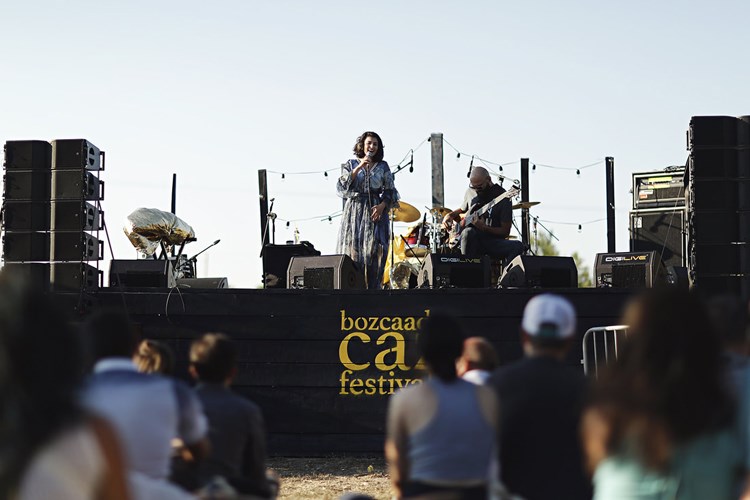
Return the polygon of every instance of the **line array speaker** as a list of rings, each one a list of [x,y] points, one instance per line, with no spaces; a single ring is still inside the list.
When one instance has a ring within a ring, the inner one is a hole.
[[[365,289],[364,272],[357,267],[348,255],[327,255],[325,256],[291,256],[287,274],[287,288],[322,289]]]
[[[84,139],[67,139],[52,141],[52,160],[51,169],[70,169],[99,171],[102,166],[100,161],[101,157],[99,148],[98,148],[88,141]]]
[[[578,288],[578,276],[576,264],[572,257],[554,256],[534,256],[520,255],[513,259],[506,267],[498,283],[499,287],[508,288],[518,287],[522,288],[529,287],[534,288],[538,287],[547,288]]]
[[[5,157],[3,166],[8,170],[32,170],[49,171],[51,167],[51,160],[52,146],[47,141],[31,140],[25,141],[6,141],[4,148]]]
[[[423,266],[418,275],[417,284],[419,288],[446,288],[450,287],[461,288],[486,288],[490,286],[490,260],[486,256],[470,259],[457,256],[430,254],[425,257]]]

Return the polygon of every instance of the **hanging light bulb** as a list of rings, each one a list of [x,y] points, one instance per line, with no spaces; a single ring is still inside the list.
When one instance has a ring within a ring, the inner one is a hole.
[[[576,172],[577,176],[580,176],[580,169],[577,169]]]
[[[283,172],[281,175],[281,179],[283,180],[285,179],[285,175]]]
[[[503,169],[502,165],[499,165],[499,171],[502,172],[503,170]]]
[[[460,151],[459,153],[458,151],[456,158],[456,159],[460,159],[461,155]]]
[[[328,172],[326,171],[324,171],[324,177],[328,178],[326,177],[328,177]]]
[[[578,226],[578,232],[581,232],[582,230],[582,226],[580,223]]]
[[[413,165],[412,164],[409,168],[409,172],[412,173],[413,173],[414,169]]]
[[[329,214],[328,219],[329,223],[332,223],[332,218]]]
[[[290,226],[290,221],[287,221],[286,223],[286,227],[289,228]]]
[[[536,169],[536,165],[534,164],[532,164],[532,171],[535,171]]]

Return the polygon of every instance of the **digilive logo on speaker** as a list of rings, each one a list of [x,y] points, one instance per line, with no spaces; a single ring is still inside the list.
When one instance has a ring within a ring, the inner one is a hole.
[[[643,262],[648,261],[648,254],[643,254],[639,255],[635,255],[615,256],[605,256],[605,262],[634,262],[632,261]]]

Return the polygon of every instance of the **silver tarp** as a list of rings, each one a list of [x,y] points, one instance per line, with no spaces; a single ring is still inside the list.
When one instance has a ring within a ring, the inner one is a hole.
[[[140,208],[128,215],[124,231],[129,240],[137,250],[149,256],[154,254],[159,248],[161,240],[167,245],[181,244],[184,240],[195,238],[194,232],[191,226],[172,213],[150,208]]]

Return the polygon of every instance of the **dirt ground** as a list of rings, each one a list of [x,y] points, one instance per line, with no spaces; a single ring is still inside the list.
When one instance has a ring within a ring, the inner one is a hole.
[[[378,499],[387,500],[391,498],[391,489],[384,458],[380,456],[374,457],[336,457],[314,458],[292,458],[276,457],[268,459],[268,466],[276,471],[281,477],[280,499],[301,499],[334,500],[345,493],[354,492],[366,494]]]

